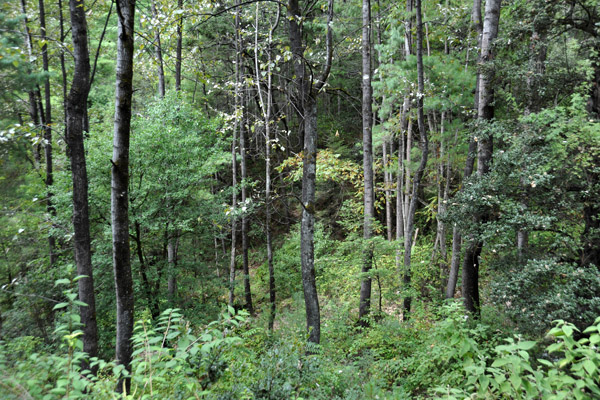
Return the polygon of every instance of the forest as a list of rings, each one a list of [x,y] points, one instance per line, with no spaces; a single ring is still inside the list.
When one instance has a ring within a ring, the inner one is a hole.
[[[0,0],[0,398],[5,399],[600,399],[600,0]]]

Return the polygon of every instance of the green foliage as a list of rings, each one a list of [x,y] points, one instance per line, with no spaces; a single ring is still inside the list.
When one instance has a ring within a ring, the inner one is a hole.
[[[210,387],[217,382],[227,367],[229,360],[227,354],[235,346],[241,344],[242,338],[236,335],[243,330],[247,315],[244,311],[237,313],[231,308],[221,315],[219,320],[211,322],[200,334],[196,335],[178,309],[168,309],[163,312],[153,328],[148,320],[137,321],[133,341],[135,347],[132,364],[132,391],[134,398],[145,399],[171,397],[189,398],[195,395],[203,396],[210,393]]]
[[[79,317],[74,308],[80,304],[72,290],[65,290],[68,302],[57,304],[56,309],[64,310],[65,323],[58,325],[55,332],[62,342],[59,353],[37,352],[40,345],[33,340],[24,339],[10,344],[0,343],[0,375],[2,379],[0,394],[5,399],[29,398],[49,400],[56,399],[81,399],[85,398],[114,399],[114,389],[119,376],[130,376],[132,380],[132,392],[122,399],[194,398],[210,394],[210,387],[219,380],[230,362],[232,349],[244,342],[239,335],[245,328],[247,314],[243,312],[237,313],[230,308],[197,335],[177,310],[166,309],[153,327],[148,320],[137,321],[133,339],[134,351],[130,375],[122,366],[95,358],[90,360],[90,366],[99,369],[96,376],[81,368],[82,361],[87,360],[87,355],[83,353]],[[21,352],[16,358],[15,350]]]
[[[484,361],[474,365],[466,366],[464,370],[468,377],[458,389],[437,388],[439,394],[447,394],[442,398],[453,399],[461,399],[476,393],[477,399],[516,399],[545,398],[566,399],[592,399],[600,396],[600,357],[596,347],[600,340],[599,330],[600,317],[583,332],[590,336],[576,340],[573,336],[578,329],[573,325],[561,320],[555,321],[555,326],[547,335],[555,341],[546,347],[546,358],[533,359],[532,349],[536,346],[536,342],[510,338],[505,340],[506,344],[494,347],[496,354],[492,363],[488,367]]]
[[[433,387],[437,385],[456,385],[466,379],[465,368],[488,358],[493,344],[493,337],[490,327],[481,324],[477,324],[464,314],[464,309],[454,301],[443,306],[441,313],[441,319],[431,327],[426,337],[419,336],[419,340],[413,343],[414,348],[412,352],[391,362],[388,369],[394,373],[388,379],[393,378],[397,384],[403,387],[409,392],[417,394],[426,394]]]
[[[525,266],[511,266],[510,269],[498,271],[490,286],[490,296],[495,305],[503,309],[505,314],[518,324],[522,330],[530,332],[538,332],[542,328],[549,329],[552,321],[561,319],[574,324],[582,329],[589,325],[600,313],[600,278],[596,271],[552,259],[542,259],[540,260],[529,260]]]

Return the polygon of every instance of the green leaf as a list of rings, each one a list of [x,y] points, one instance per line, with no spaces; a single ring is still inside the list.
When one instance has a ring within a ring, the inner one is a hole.
[[[510,361],[510,359],[504,358],[498,358],[500,359],[496,359],[492,364],[492,367],[496,368],[501,367],[509,363]]]
[[[525,350],[529,350],[533,348],[537,343],[534,341],[521,341],[523,342],[519,342],[517,346],[520,349]]]
[[[63,302],[56,304],[53,308],[53,310],[57,310],[60,309],[65,308],[70,304],[67,302]]]
[[[597,368],[595,364],[592,360],[588,359],[584,361],[583,360],[583,365],[584,369],[589,373],[587,374],[593,375]]]
[[[564,325],[562,328],[563,332],[568,336],[572,336],[573,332],[574,332],[574,328],[572,326],[568,325]]]

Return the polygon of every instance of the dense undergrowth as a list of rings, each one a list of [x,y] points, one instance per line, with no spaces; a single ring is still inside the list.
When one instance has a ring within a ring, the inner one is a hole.
[[[274,332],[267,332],[264,316],[253,318],[243,311],[225,308],[218,319],[205,326],[192,326],[179,309],[168,309],[153,323],[145,314],[136,324],[134,342],[135,349],[131,375],[113,363],[92,358],[90,365],[98,371],[96,377],[80,367],[87,356],[81,351],[79,319],[75,309],[79,302],[68,288],[65,293],[69,301],[56,306],[64,312],[54,334],[58,345],[50,347],[33,337],[23,337],[0,344],[0,396],[4,399],[116,398],[141,399],[403,399],[436,398],[459,399],[591,399],[600,397],[600,356],[596,347],[600,341],[600,318],[582,333],[571,323],[557,321],[544,339],[529,340],[495,321],[493,309],[485,309],[479,322],[466,317],[460,303],[454,301],[435,307],[419,307],[409,322],[401,322],[395,315],[382,315],[372,321],[369,328],[359,328],[341,302],[324,299],[323,343],[307,349],[301,296],[295,294],[280,312]],[[132,389],[128,396],[119,396],[114,392],[118,379],[130,376]]]
[[[582,281],[581,271],[554,260],[531,261],[543,274],[495,274],[480,318],[476,320],[466,314],[459,300],[443,302],[441,298],[439,268],[431,260],[431,247],[419,244],[414,250],[413,282],[410,288],[401,288],[397,278],[394,243],[378,239],[370,242],[376,262],[370,274],[374,280],[372,312],[367,329],[356,324],[356,286],[361,278],[360,269],[362,240],[350,235],[343,241],[334,240],[322,226],[318,226],[315,256],[321,298],[322,340],[320,346],[307,345],[304,310],[297,259],[299,241],[295,230],[281,241],[275,254],[279,298],[274,332],[267,331],[268,311],[260,310],[253,317],[244,311],[225,306],[212,323],[203,323],[208,315],[199,316],[195,309],[167,309],[153,322],[149,310],[140,307],[134,335],[134,355],[130,374],[122,367],[104,359],[87,359],[82,348],[78,308],[81,304],[74,293],[76,279],[57,279],[55,290],[62,291],[65,301],[55,306],[56,324],[50,342],[31,336],[15,337],[0,343],[0,397],[4,399],[115,399],[416,399],[435,398],[458,399],[591,399],[600,397],[600,355],[596,349],[600,340],[600,317],[586,330],[581,321],[593,322],[595,296],[578,296],[580,290],[596,290],[595,279]],[[419,299],[408,321],[403,321],[400,304],[403,290],[411,291]],[[259,265],[252,273],[255,294],[265,293],[268,282],[265,265]],[[131,380],[131,390],[127,396],[117,394],[114,389],[123,378]],[[257,266],[264,257],[256,252],[252,257]],[[267,298],[256,295],[257,305],[267,304]],[[570,321],[543,319],[563,315]],[[511,290],[499,291],[502,280]],[[525,290],[530,297],[517,296]]]

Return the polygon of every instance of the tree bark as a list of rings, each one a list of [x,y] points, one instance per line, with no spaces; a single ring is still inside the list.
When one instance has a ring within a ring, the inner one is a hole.
[[[177,258],[179,239],[176,237],[171,237],[168,242],[167,249],[168,275],[168,282],[167,282],[169,301],[174,305],[176,300],[177,292]]]
[[[134,33],[135,0],[117,0],[118,26],[115,113],[111,178],[111,208],[113,264],[116,291],[117,313],[116,357],[117,363],[125,366],[129,371],[132,354],[132,346],[131,339],[133,331],[134,317],[134,296],[130,257],[129,234],[129,189],[129,157],[130,129],[132,112],[133,78]],[[116,391],[130,393],[130,379],[120,379]]]
[[[416,0],[417,38],[417,66],[418,84],[417,107],[417,113],[419,133],[419,145],[422,153],[420,163],[413,180],[413,187],[409,210],[406,219],[407,228],[404,239],[405,243],[404,262],[404,273],[403,282],[405,290],[409,290],[411,279],[410,269],[411,267],[411,257],[413,241],[414,221],[417,205],[418,195],[422,177],[427,163],[428,153],[428,139],[425,127],[423,109],[424,85],[423,58],[423,26],[422,19],[421,0]],[[404,315],[404,320],[408,319],[412,300],[410,295],[404,297],[403,303]]]
[[[175,90],[180,92],[181,88],[181,77],[182,55],[182,48],[183,20],[183,16],[181,13],[177,23],[177,41],[176,50],[175,73]],[[178,10],[182,11],[183,7],[183,0],[178,0]]]
[[[235,43],[236,51],[235,76],[236,81],[235,92],[235,103],[234,107],[235,119],[235,125],[233,131],[233,136],[231,148],[232,160],[232,182],[231,235],[231,245],[229,275],[229,296],[228,303],[230,307],[234,307],[236,265],[237,227],[237,219],[236,215],[237,203],[237,132],[242,130],[243,120],[240,115],[242,113],[241,106],[241,99],[242,95],[240,90],[242,69],[240,64],[241,62],[241,50],[239,40],[239,21],[238,17],[239,11],[239,0],[235,1],[238,7],[235,22],[235,35],[236,39]]]
[[[46,201],[47,211],[51,219],[56,216],[56,210],[53,204],[53,192],[50,190],[53,183],[53,166],[52,143],[52,123],[51,100],[49,72],[49,62],[47,44],[45,13],[44,0],[39,0],[40,30],[40,37],[42,41],[42,49],[43,69],[46,74],[44,81],[45,117],[44,122],[44,149],[46,173],[45,185],[46,185],[47,196]],[[57,261],[56,246],[56,239],[50,231],[48,237],[49,250],[50,268],[54,267]]]
[[[373,158],[372,135],[372,124],[373,116],[372,112],[371,61],[371,44],[370,40],[371,18],[370,0],[363,0],[362,6],[362,102],[363,159],[364,187],[364,195],[363,199],[364,211],[363,234],[363,260],[362,271],[363,275],[360,288],[359,323],[364,325],[368,324],[364,319],[370,311],[372,278],[367,275],[371,269],[372,265],[373,251],[370,242],[372,235],[372,227],[374,216]]]
[[[312,84],[310,79],[306,75],[306,61],[304,57],[304,51],[302,25],[302,17],[298,0],[289,0],[288,7],[289,35],[296,78],[297,94],[296,98],[297,108],[304,121],[303,156],[302,201],[303,207],[301,225],[301,259],[303,288],[305,300],[307,327],[309,334],[308,341],[316,344],[320,343],[320,314],[315,277],[314,260],[314,238],[315,206],[317,139],[317,95],[327,80],[331,68],[332,52],[332,34],[333,0],[329,0],[326,41],[327,50],[326,61],[321,75]]]
[[[155,52],[157,60],[158,87],[159,98],[164,98],[165,94],[165,79],[163,61],[162,47],[161,44],[160,27],[157,22],[157,26],[155,26]],[[159,17],[156,7],[155,1],[152,0],[151,4],[151,8],[154,20],[158,21]]]
[[[391,147],[392,143],[388,138],[384,138],[384,141],[382,145],[383,157],[383,164],[384,168],[383,171],[386,211],[386,226],[387,240],[392,242],[393,238],[393,221],[392,198],[392,180],[393,178],[391,172],[388,171],[389,167],[389,155],[393,153]],[[388,152],[388,144],[390,148]]]
[[[477,110],[478,121],[491,121],[494,116],[494,90],[493,86],[494,72],[489,66],[493,58],[492,44],[498,34],[498,30],[501,0],[487,0],[485,7],[485,16],[481,41],[481,47],[479,61],[481,68],[478,79],[479,87]],[[470,238],[463,265],[463,297],[465,308],[473,314],[478,315],[480,310],[479,297],[479,257],[482,247],[481,241]],[[477,141],[477,174],[480,179],[490,171],[493,146],[493,138],[482,134]],[[479,224],[485,221],[486,215],[475,215],[473,224]]]
[[[92,264],[88,199],[88,181],[84,146],[83,123],[86,110],[89,91],[89,78],[90,70],[86,17],[82,1],[70,0],[70,8],[73,44],[73,52],[75,60],[74,73],[72,83],[67,100],[67,141],[69,152],[73,185],[73,197],[74,253],[78,276],[85,276],[78,280],[79,299],[87,305],[80,307],[81,322],[83,326],[83,349],[91,358],[98,355],[98,339]]]
[[[243,269],[244,277],[244,289],[246,309],[250,314],[254,313],[251,290],[250,279],[248,253],[248,220],[247,213],[243,211],[241,225]],[[246,147],[246,129],[245,125],[246,107],[246,96],[240,92],[240,103],[242,111],[242,122],[240,125],[240,148],[241,170],[242,187],[241,188],[241,200],[244,207],[246,207],[247,197],[247,170]],[[243,47],[241,32],[241,26],[240,7],[238,7],[235,20],[236,30],[236,64],[242,65],[243,61],[241,51]],[[240,68],[240,76],[237,77],[238,85],[245,85],[244,74]],[[269,236],[267,232],[267,253],[269,253]]]
[[[463,239],[460,231],[454,227],[453,230],[453,235],[451,265],[446,293],[446,298],[453,298],[454,296],[460,268],[460,255]],[[471,29],[477,31],[477,48],[481,49],[481,43],[483,28],[481,12],[481,0],[474,0],[473,3],[471,18]],[[463,177],[463,181],[472,176],[477,149],[477,142],[470,136],[468,150]],[[474,99],[474,109],[478,111],[479,97],[479,69],[476,74],[476,83]],[[465,259],[473,259],[472,250],[469,246],[465,251]],[[469,63],[469,52],[467,52],[467,60],[465,66],[465,71]]]
[[[268,325],[269,330],[273,330],[275,316],[276,314],[276,294],[271,231],[271,131],[272,95],[272,38],[275,30],[279,23],[280,15],[280,9],[278,5],[277,16],[275,22],[270,26],[267,45],[267,66],[266,75],[267,79],[266,88],[266,105],[263,99],[261,85],[258,50],[258,44],[259,8],[257,2],[256,9],[255,53],[255,67],[258,96],[265,126],[265,200],[267,253],[267,258],[269,274],[269,291],[270,311]]]
[[[43,107],[41,100],[41,93],[39,88],[36,84],[36,88],[29,90],[28,94],[29,100],[29,114],[33,124],[37,127],[42,129],[45,125],[45,117]],[[30,72],[35,63],[35,57],[33,51],[33,41],[31,31],[29,27],[29,22],[27,16],[26,0],[21,0],[21,9],[24,15],[24,22],[26,41],[26,45],[30,64],[29,69]],[[38,144],[33,146],[34,165],[36,169],[38,168],[41,160],[40,149],[40,145]]]

